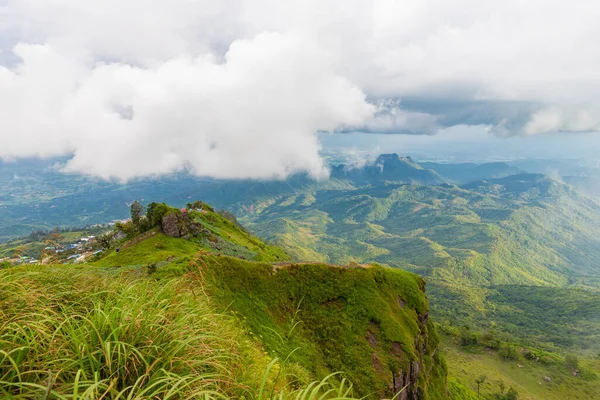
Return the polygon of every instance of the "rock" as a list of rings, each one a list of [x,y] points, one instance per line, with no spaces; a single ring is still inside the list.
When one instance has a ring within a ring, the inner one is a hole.
[[[406,302],[399,296],[398,297],[398,302],[401,308],[404,309],[405,307]]]
[[[162,231],[167,235],[176,238],[181,237],[179,229],[178,219],[175,213],[171,213],[164,216],[161,223]]]
[[[378,358],[374,352],[372,355],[372,362],[373,366],[378,373],[381,373],[383,370],[383,366]]]
[[[420,371],[420,365],[419,361],[412,361],[411,364],[410,376],[411,382],[415,382],[415,384],[418,380],[419,375]]]
[[[377,341],[375,335],[370,330],[368,331],[367,332],[367,339],[368,343],[372,346],[376,346],[377,345]]]
[[[393,379],[391,391],[394,396],[395,396],[404,388],[405,382],[403,371],[399,370],[393,374]],[[399,400],[407,400],[407,390],[405,389],[395,398]]]
[[[426,325],[428,321],[429,312],[424,313],[426,314],[419,314],[418,317],[419,321],[424,325]]]

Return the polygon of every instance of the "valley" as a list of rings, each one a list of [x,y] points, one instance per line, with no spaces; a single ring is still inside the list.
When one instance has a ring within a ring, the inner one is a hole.
[[[318,182],[300,174],[285,181],[217,181],[183,176],[133,182],[124,187],[118,184],[38,202],[3,207],[37,220],[64,221],[72,217],[76,221],[61,226],[75,226],[88,211],[95,218],[86,220],[97,224],[128,217],[128,206],[136,198],[148,202],[166,198],[170,204],[183,205],[200,192],[202,200],[224,209],[218,213],[239,220],[225,230],[239,229],[238,238],[223,234],[222,228],[204,226],[212,233],[198,243],[154,234],[132,245],[122,245],[119,253],[101,254],[83,264],[103,268],[145,269],[148,263],[157,265],[158,276],[172,270],[185,275],[191,261],[204,263],[209,270],[217,265],[231,265],[234,271],[225,278],[218,269],[213,272],[212,284],[220,289],[208,295],[244,316],[256,315],[257,322],[249,322],[249,331],[281,358],[298,348],[306,349],[296,359],[313,379],[325,377],[327,371],[351,371],[345,362],[335,361],[337,354],[357,339],[351,339],[324,361],[327,367],[312,365],[323,350],[313,332],[295,340],[283,337],[280,329],[290,329],[298,320],[289,317],[305,294],[301,286],[281,287],[284,282],[260,283],[260,292],[251,293],[241,289],[251,279],[260,279],[254,272],[239,286],[231,286],[251,268],[232,259],[273,262],[277,271],[298,265],[293,279],[305,279],[303,265],[344,265],[352,271],[362,271],[365,265],[381,264],[425,278],[433,325],[439,333],[449,372],[448,392],[452,399],[476,399],[476,382],[483,373],[488,381],[481,394],[487,398],[502,398],[512,386],[523,399],[560,398],[570,393],[578,399],[600,391],[597,360],[600,355],[600,201],[590,193],[543,174],[531,173],[505,163],[477,164],[451,164],[419,163],[408,157],[385,154],[366,167],[334,167],[330,180]],[[13,256],[10,250],[22,245],[34,258],[41,245],[34,237],[0,243],[0,255]],[[319,324],[334,317],[328,312],[312,322],[327,332],[326,337],[350,334],[348,328],[336,331],[358,317],[347,315],[336,322],[337,328]],[[243,238],[247,229],[274,246],[266,258],[255,258],[263,251]],[[284,292],[298,292],[287,299],[265,296],[264,287],[273,284]],[[390,364],[383,353],[369,363],[365,355],[357,365]],[[577,369],[565,366],[567,355],[580,359]],[[360,372],[361,379],[353,381],[360,394],[368,376]],[[281,316],[272,321],[258,316],[274,313]],[[191,257],[209,250],[214,256]],[[326,285],[337,287],[338,278]],[[350,311],[346,303],[335,306]],[[279,311],[267,304],[281,304]],[[340,297],[346,300],[354,294],[348,293]],[[431,398],[444,398],[440,391]],[[80,232],[89,235],[95,227]]]

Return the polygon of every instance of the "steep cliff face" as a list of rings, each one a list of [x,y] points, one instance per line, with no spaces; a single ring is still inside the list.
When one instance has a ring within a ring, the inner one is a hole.
[[[396,398],[407,400],[447,398],[445,362],[438,351],[438,338],[433,325],[428,316],[428,305],[424,290],[424,281],[414,274],[379,266],[357,266],[343,267],[321,264],[285,264],[275,265],[243,261],[235,258],[205,256],[203,262],[209,290],[216,299],[235,313],[271,354],[308,370],[317,377],[322,377],[334,371],[342,371],[354,385],[356,395],[372,398],[390,398],[398,394]]]

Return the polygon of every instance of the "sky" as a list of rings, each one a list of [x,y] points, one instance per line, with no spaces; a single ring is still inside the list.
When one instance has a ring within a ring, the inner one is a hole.
[[[404,152],[432,149],[494,155],[494,151],[529,155],[594,153],[600,128],[600,24],[600,3],[589,0],[507,0],[500,2],[473,0],[332,0],[328,1],[226,0],[100,0],[0,0],[0,158],[69,156],[63,171],[123,180],[186,170],[198,175],[220,178],[281,178],[303,170],[318,178],[329,174],[321,152],[334,143],[347,143],[346,148],[370,143],[373,151],[392,145]]]

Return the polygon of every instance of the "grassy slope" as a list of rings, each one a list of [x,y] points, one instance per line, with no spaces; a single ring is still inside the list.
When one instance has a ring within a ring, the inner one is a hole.
[[[27,266],[0,270],[0,397],[10,399],[42,398],[55,399],[140,399],[157,398],[163,399],[234,398],[265,399],[281,395],[285,398],[320,396],[337,398],[340,391],[327,383],[313,392],[314,386],[309,386],[310,375],[297,365],[294,377],[281,373],[283,365],[262,352],[257,340],[250,337],[235,319],[215,312],[199,281],[192,277],[156,279],[147,277],[144,268],[97,268],[70,265],[66,266]]]
[[[235,221],[231,221],[218,213],[211,211],[203,212],[191,212],[192,220],[200,223],[214,235],[211,238],[217,241],[203,240],[204,244],[221,254],[250,259],[258,261],[284,261],[290,258],[281,248],[269,244],[254,236],[244,229]]]
[[[486,381],[481,387],[482,399],[493,399],[493,395],[500,392],[500,382],[504,383],[506,389],[513,387],[518,391],[520,400],[548,400],[581,399],[591,400],[600,398],[600,380],[597,375],[593,377],[574,377],[564,365],[546,365],[537,361],[523,359],[515,360],[504,360],[495,352],[482,349],[475,349],[471,352],[466,352],[449,337],[442,335],[444,353],[448,361],[449,375],[453,378],[448,381],[452,396],[454,400],[467,400],[476,399],[476,380],[482,375],[486,376]],[[584,367],[598,370],[597,366],[587,362]],[[543,377],[550,377],[551,382],[546,382]]]
[[[408,362],[420,359],[420,349],[425,345],[424,366],[417,385],[433,399],[445,397],[445,367],[439,353],[433,354],[438,340],[431,322],[422,324],[417,317],[428,311],[427,301],[422,291],[423,281],[413,274],[376,267],[344,269],[327,265],[278,265],[276,274],[271,263],[289,259],[283,251],[250,235],[234,222],[212,211],[191,214],[205,229],[200,237],[189,240],[171,238],[154,230],[119,245],[120,251],[107,252],[88,264],[0,269],[0,379],[5,395],[41,396],[45,391],[56,398],[84,393],[89,397],[126,398],[167,397],[186,398],[213,391],[226,397],[269,398],[280,393],[286,398],[308,389],[313,397],[344,384],[340,375],[312,393],[311,379],[326,377],[330,372],[341,371],[356,384],[354,393],[361,394],[386,391],[392,370],[408,371]],[[157,263],[159,270],[148,278],[145,264]],[[233,319],[222,313],[227,307],[240,311]],[[379,343],[372,348],[367,341],[369,329]],[[402,351],[392,353],[392,341],[401,344]],[[270,356],[283,359],[269,367]],[[340,396],[338,391],[328,393],[324,398]],[[303,321],[291,330],[296,317]],[[373,367],[374,353],[381,366]],[[404,309],[399,305],[399,294],[405,303]],[[211,284],[202,277],[214,277]]]
[[[96,261],[92,261],[91,265],[106,267],[125,266],[136,266],[145,265],[149,263],[165,261],[184,255],[192,255],[201,250],[207,249],[199,243],[173,238],[154,230],[145,234],[145,240],[134,239],[130,242],[126,242],[119,247],[119,252],[113,249]]]
[[[222,303],[241,315],[249,328],[259,336],[269,351],[306,367],[319,377],[334,371],[344,371],[355,384],[359,394],[389,394],[388,387],[393,373],[410,371],[410,361],[416,361],[423,357],[423,367],[428,372],[419,377],[419,386],[429,393],[430,398],[443,398],[445,390],[445,367],[435,350],[437,346],[437,336],[431,324],[420,324],[418,316],[428,313],[428,305],[422,290],[424,282],[415,275],[406,272],[375,266],[369,268],[357,267],[342,268],[323,264],[295,264],[277,267],[266,264],[255,264],[230,258],[216,259],[207,255],[204,259],[209,271],[209,281],[216,286],[215,295]],[[369,344],[367,337],[372,333],[376,343]],[[395,354],[393,348],[399,345],[402,350]],[[404,308],[399,304],[400,298],[405,302]],[[426,353],[420,355],[423,345]]]
[[[114,250],[102,255],[90,264],[98,266],[127,266],[166,262],[175,259],[182,262],[198,252],[210,252],[258,261],[284,261],[289,259],[288,255],[280,248],[268,244],[245,231],[239,226],[216,212],[190,212],[191,219],[201,224],[209,233],[187,241],[170,237],[160,232],[157,228],[119,245],[119,253]]]

